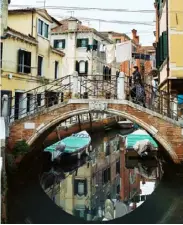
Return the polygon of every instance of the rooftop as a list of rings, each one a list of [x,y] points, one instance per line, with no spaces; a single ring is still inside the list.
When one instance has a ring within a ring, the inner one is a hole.
[[[17,9],[9,9],[8,12],[9,15],[15,14],[26,13],[33,13],[31,12],[35,13],[38,12],[36,13],[42,12],[46,14],[52,22],[54,22],[58,24],[59,25],[61,25],[61,23],[53,17],[50,15],[48,13],[46,9],[34,8],[21,8]]]
[[[73,32],[68,29],[68,25],[69,21],[77,21],[78,26],[77,27],[77,32],[87,32],[85,33],[92,32],[96,34],[96,35],[102,37],[100,38],[104,39],[110,43],[112,43],[112,41],[107,37],[101,33],[96,30],[97,29],[92,28],[82,25],[82,22],[76,18],[72,17],[70,17],[70,18],[62,20],[59,22],[63,25],[60,25],[52,29],[52,32],[55,33],[66,33]]]
[[[36,39],[32,36],[30,35],[26,35],[9,27],[7,27],[7,33],[16,35],[17,36],[20,38],[24,39],[25,40],[26,39],[35,43],[36,45],[38,43]]]

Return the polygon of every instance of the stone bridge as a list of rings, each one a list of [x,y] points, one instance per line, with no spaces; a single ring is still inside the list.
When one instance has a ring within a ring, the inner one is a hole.
[[[173,120],[160,114],[126,100],[102,99],[71,99],[66,102],[58,104],[54,106],[45,109],[30,116],[27,116],[23,118],[13,122],[10,127],[10,136],[8,140],[8,145],[11,150],[13,146],[18,140],[26,140],[29,145],[32,146],[36,143],[44,138],[48,133],[52,131],[62,122],[70,117],[85,113],[94,112],[100,112],[112,114],[116,115],[121,116],[134,122],[138,124],[153,136],[168,153],[169,155],[175,163],[179,163],[183,162],[183,130],[179,122]]]

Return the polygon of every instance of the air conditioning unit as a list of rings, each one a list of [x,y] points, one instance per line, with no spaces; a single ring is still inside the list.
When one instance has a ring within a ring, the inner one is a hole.
[[[8,75],[8,79],[12,79],[13,75],[11,73],[9,74]]]

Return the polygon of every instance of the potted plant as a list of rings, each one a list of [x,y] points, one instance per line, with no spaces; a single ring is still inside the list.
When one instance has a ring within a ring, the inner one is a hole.
[[[13,147],[13,152],[12,152],[15,157],[15,162],[18,163],[21,161],[24,156],[24,155],[28,153],[30,149],[29,145],[27,144],[25,140],[19,140],[21,141],[17,141],[15,144],[14,149]]]

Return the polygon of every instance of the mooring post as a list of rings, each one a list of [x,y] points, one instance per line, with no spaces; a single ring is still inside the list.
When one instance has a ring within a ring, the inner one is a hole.
[[[91,131],[93,127],[92,126],[92,116],[90,112],[89,115],[90,121],[90,125]]]
[[[120,72],[119,77],[117,79],[117,99],[124,100],[125,100],[125,77],[124,72]]]
[[[81,126],[80,115],[78,115],[78,118],[79,128],[81,132]]]

